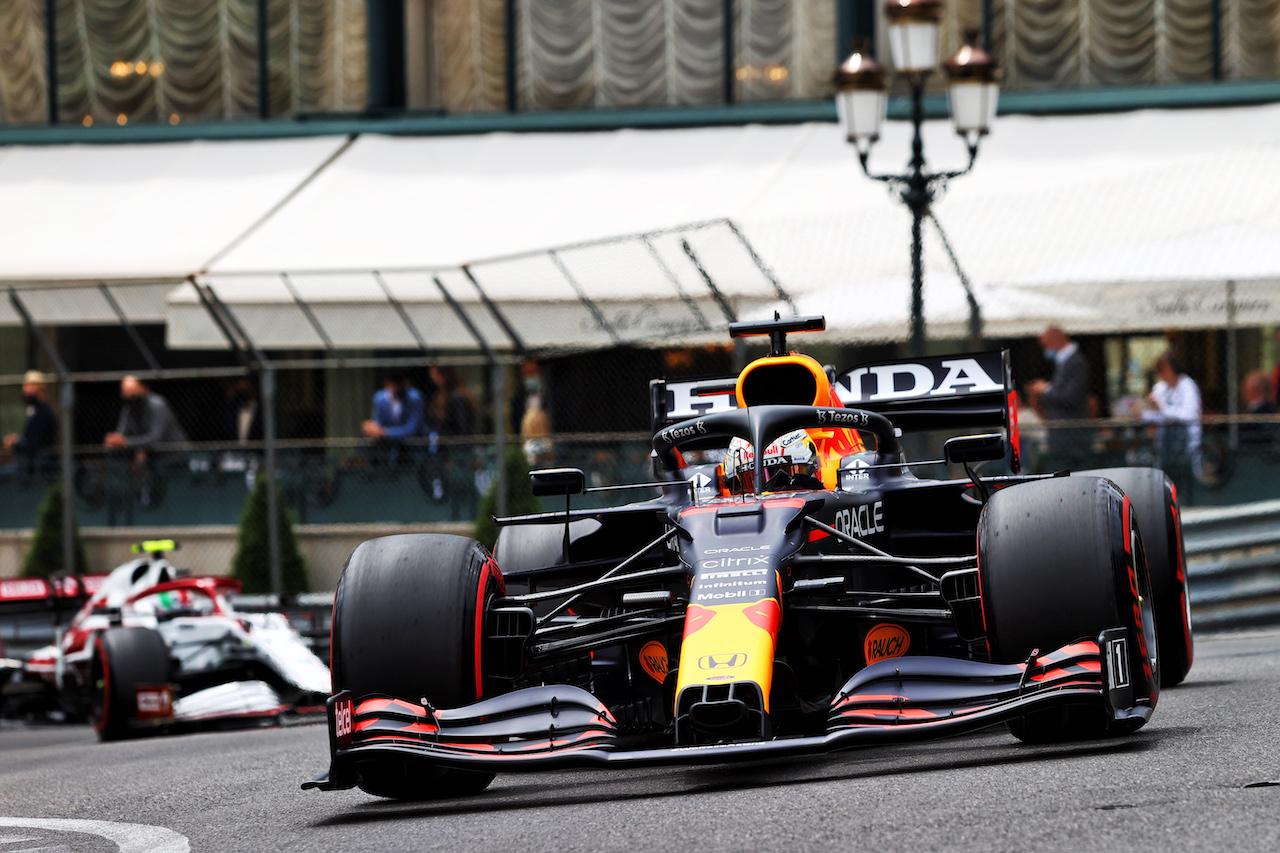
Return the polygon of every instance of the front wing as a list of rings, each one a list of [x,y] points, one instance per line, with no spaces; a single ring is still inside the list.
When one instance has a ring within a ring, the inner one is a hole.
[[[1054,706],[1093,705],[1106,714],[1115,731],[1133,731],[1149,719],[1154,706],[1145,697],[1136,700],[1125,673],[1115,665],[1127,641],[1127,629],[1113,628],[1022,664],[1005,665],[927,656],[890,659],[869,666],[852,678],[832,703],[825,735],[634,750],[619,749],[615,720],[605,706],[586,690],[562,684],[520,689],[458,709],[435,710],[412,701],[385,696],[354,697],[344,690],[327,701],[332,765],[327,774],[301,786],[329,791],[357,786],[360,760],[392,756],[420,760],[426,766],[494,771],[529,771],[575,767],[638,766],[727,762],[821,753],[864,746],[931,739],[970,732]]]

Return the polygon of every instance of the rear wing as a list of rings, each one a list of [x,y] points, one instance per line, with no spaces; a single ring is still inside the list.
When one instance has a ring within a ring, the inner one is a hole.
[[[52,599],[76,599],[89,597],[99,589],[107,575],[86,575],[84,576],[64,576],[51,581],[40,578],[16,578],[0,580],[0,604],[20,604],[48,601]]]
[[[1004,429],[1011,446],[1013,471],[1020,469],[1016,398],[1013,388],[1008,350],[914,358],[863,365],[833,376],[832,385],[844,406],[881,413],[903,432],[935,430]],[[655,379],[651,384],[652,427],[654,434],[673,423],[736,408],[735,377],[667,382]]]
[[[16,578],[0,580],[0,635],[18,636],[12,631],[8,620],[12,617],[48,612],[71,612],[79,608],[84,600],[92,596],[106,579],[105,575],[69,576],[48,580],[37,578]]]
[[[836,376],[833,383],[838,396],[847,407],[864,409],[882,414],[904,432],[935,430],[981,429],[1003,428],[1011,449],[1011,466],[1015,473],[1021,469],[1016,396],[1013,385],[1008,350],[984,352],[906,359],[859,366]]]

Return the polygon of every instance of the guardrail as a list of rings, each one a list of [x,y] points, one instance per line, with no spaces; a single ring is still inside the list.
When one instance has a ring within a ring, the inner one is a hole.
[[[1194,630],[1215,631],[1280,624],[1280,500],[1227,508],[1189,510],[1184,514],[1183,523]]]

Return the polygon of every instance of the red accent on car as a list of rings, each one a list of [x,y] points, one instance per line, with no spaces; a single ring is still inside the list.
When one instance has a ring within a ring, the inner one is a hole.
[[[484,608],[489,575],[494,567],[492,559],[488,559],[482,567],[479,578],[475,617],[474,657],[475,675],[475,699],[483,698],[483,673],[481,655],[483,630]]]
[[[1177,502],[1176,485],[1169,482],[1171,501],[1170,509],[1173,519],[1174,535],[1173,542],[1176,549],[1176,577],[1179,587],[1179,605],[1184,622],[1188,667],[1191,663],[1194,655],[1192,635],[1189,616],[1190,611],[1187,600],[1187,591],[1185,561],[1180,514]]]
[[[1122,511],[1123,519],[1124,546],[1126,554],[1131,553],[1131,524],[1130,511],[1131,503],[1130,498],[1126,495],[1123,499]]]
[[[1012,451],[1012,471],[1017,474],[1020,470],[1021,451],[1020,446],[1020,432],[1018,420],[1017,399],[1017,392],[1012,390],[1008,394],[1008,401],[1010,436]]]
[[[716,614],[714,610],[695,604],[688,604],[686,611],[685,627],[683,636],[686,638],[704,627]]]
[[[776,599],[769,598],[747,608],[743,611],[745,615],[752,624],[766,631],[772,636],[776,637],[781,618],[780,608]]]
[[[102,695],[102,714],[93,720],[93,727],[100,733],[105,729],[109,718],[110,708],[110,682],[109,667],[107,663],[107,658],[100,634],[95,640],[95,652],[102,664],[102,678],[103,682]]]

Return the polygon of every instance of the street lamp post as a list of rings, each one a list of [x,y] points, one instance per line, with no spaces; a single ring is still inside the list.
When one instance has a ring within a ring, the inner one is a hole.
[[[891,51],[896,72],[906,77],[911,87],[913,139],[907,175],[874,175],[868,168],[869,150],[878,137],[886,114],[888,89],[885,71],[862,49],[858,49],[836,70],[837,110],[848,141],[855,146],[864,172],[870,178],[887,183],[912,214],[911,355],[923,356],[925,345],[922,227],[925,219],[931,216],[931,206],[947,182],[968,172],[975,162],[980,138],[987,134],[994,119],[998,94],[998,64],[977,45],[977,31],[967,33],[967,44],[945,62],[951,115],[957,133],[965,139],[969,154],[968,165],[960,171],[928,172],[923,150],[924,96],[926,81],[938,64],[938,41],[941,0],[891,0],[884,6]]]

